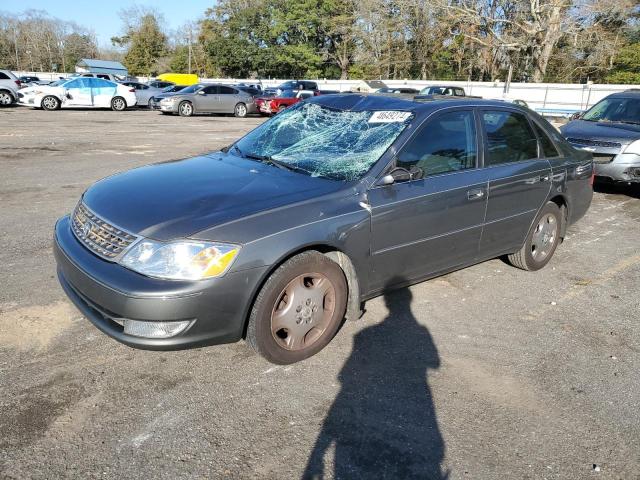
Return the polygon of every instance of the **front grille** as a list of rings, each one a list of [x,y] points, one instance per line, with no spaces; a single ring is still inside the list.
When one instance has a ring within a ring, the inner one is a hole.
[[[620,143],[614,142],[601,141],[585,139],[577,138],[567,138],[568,142],[572,144],[576,144],[584,146],[590,146],[608,148],[621,148],[622,145]]]
[[[83,203],[79,203],[73,214],[72,221],[72,229],[75,235],[90,251],[103,258],[108,260],[112,260],[118,256],[137,239],[137,237],[114,226],[101,219],[87,208]]]

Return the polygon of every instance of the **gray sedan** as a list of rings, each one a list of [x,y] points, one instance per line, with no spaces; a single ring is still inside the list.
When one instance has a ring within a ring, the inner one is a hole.
[[[257,111],[252,95],[244,91],[230,86],[217,84],[199,84],[185,89],[169,97],[162,99],[160,103],[160,109],[163,114],[178,114],[182,116],[191,116],[197,113],[218,113],[233,114],[237,117],[244,117],[249,113],[256,113]]]
[[[350,94],[315,96],[284,110],[223,150],[184,160],[154,164],[102,179],[85,191],[73,213],[60,219],[55,228],[54,248],[60,282],[70,299],[97,328],[126,345],[148,349],[175,349],[238,341],[243,338],[269,361],[284,365],[310,357],[326,346],[346,319],[358,319],[364,301],[388,291],[503,255],[516,267],[536,271],[548,264],[569,227],[586,213],[592,198],[592,155],[573,149],[546,120],[529,110],[500,101],[447,99],[421,103],[383,96]],[[397,335],[408,334],[397,327]]]

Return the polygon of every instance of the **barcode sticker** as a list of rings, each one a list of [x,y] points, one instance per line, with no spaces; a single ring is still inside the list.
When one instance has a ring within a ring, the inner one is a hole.
[[[403,122],[411,116],[411,112],[395,111],[375,111],[372,115],[368,121],[368,123],[392,123]]]

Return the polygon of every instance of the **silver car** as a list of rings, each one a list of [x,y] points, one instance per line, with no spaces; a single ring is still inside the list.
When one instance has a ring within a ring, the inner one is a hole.
[[[16,102],[18,97],[17,91],[21,88],[21,81],[9,70],[0,70],[0,106],[5,106],[10,105]]]
[[[586,112],[575,115],[575,119],[560,128],[564,137],[576,148],[588,151],[593,154],[595,169],[595,175],[601,179],[617,182],[640,184],[640,91],[632,89],[607,96]]]
[[[135,89],[135,95],[137,100],[136,105],[140,107],[147,107],[151,108],[151,98],[161,93],[164,89],[155,87],[145,84],[139,82],[129,81],[124,81],[126,82],[121,82],[123,85],[131,87]]]
[[[178,114],[182,116],[190,116],[201,113],[216,113],[233,114],[237,117],[244,117],[249,113],[256,113],[257,109],[252,95],[239,89],[227,85],[215,84],[198,84],[184,89],[171,96],[164,98],[160,101],[160,111],[164,114]]]

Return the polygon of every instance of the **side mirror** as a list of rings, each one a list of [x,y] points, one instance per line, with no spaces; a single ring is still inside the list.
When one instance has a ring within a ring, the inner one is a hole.
[[[582,118],[585,112],[581,111],[580,111],[572,114],[569,118],[570,121],[575,120]]]
[[[393,184],[397,182],[403,182],[408,181],[412,179],[412,175],[409,171],[405,169],[400,167],[396,167],[387,174],[380,179],[379,185],[389,185]]]

